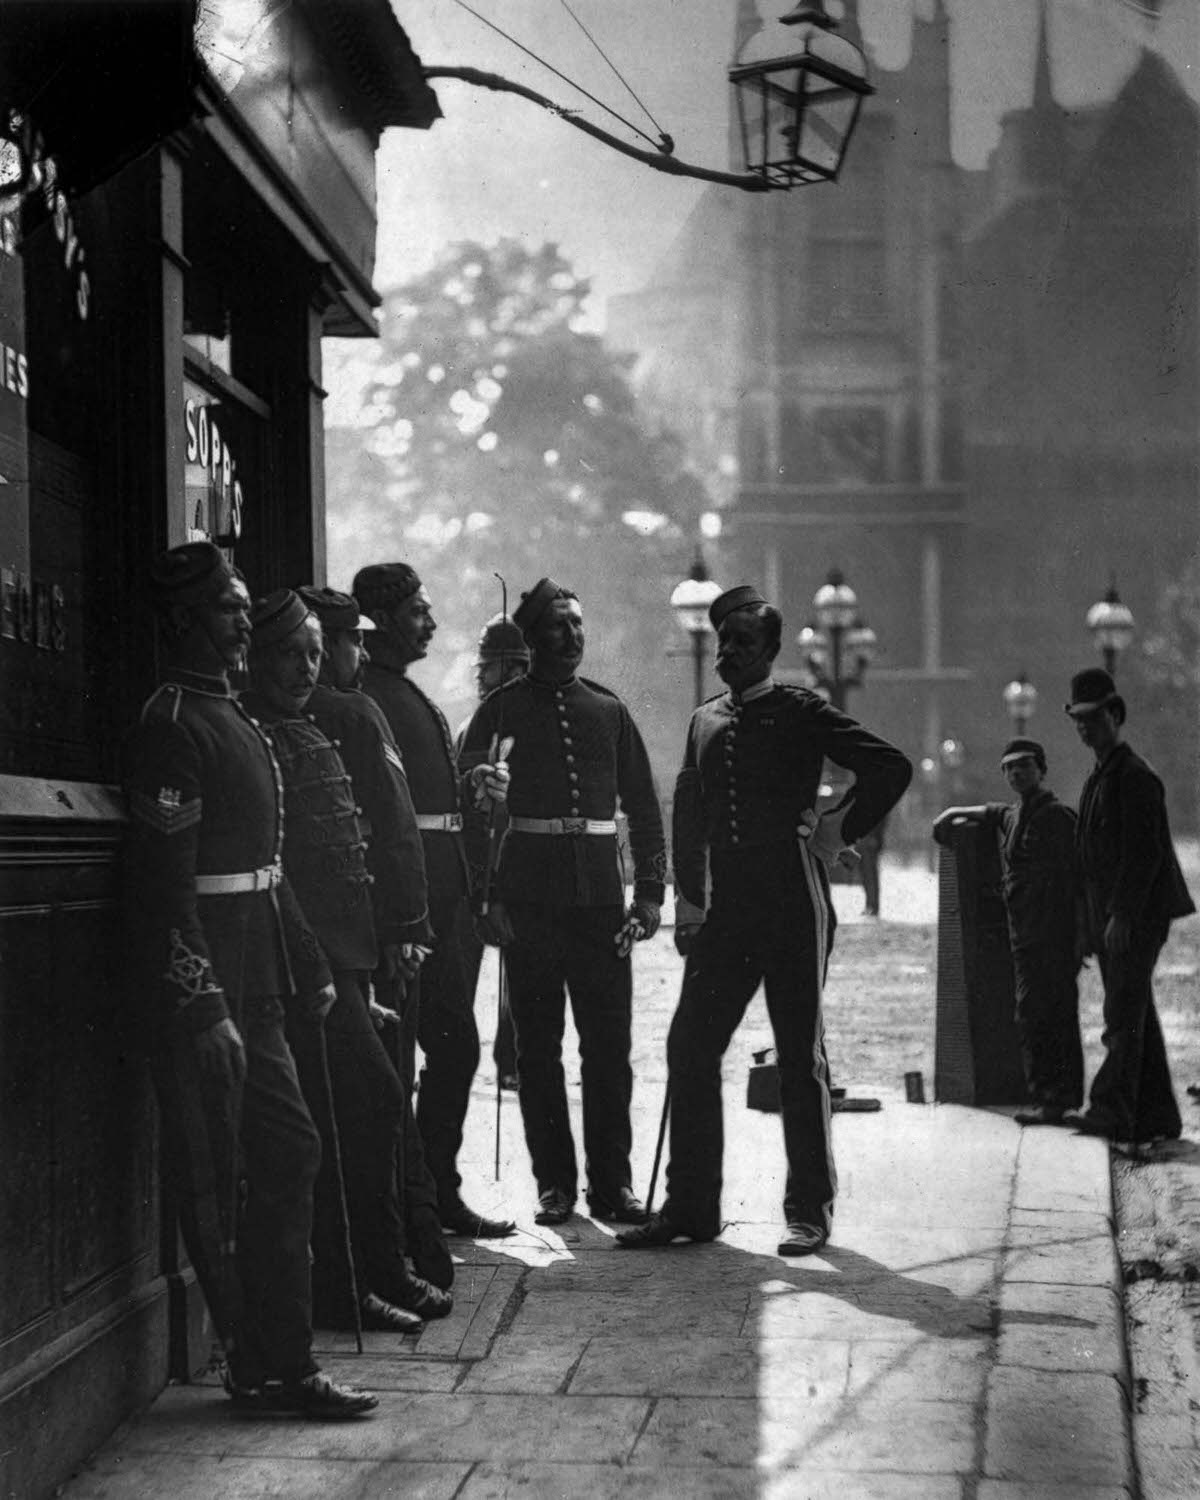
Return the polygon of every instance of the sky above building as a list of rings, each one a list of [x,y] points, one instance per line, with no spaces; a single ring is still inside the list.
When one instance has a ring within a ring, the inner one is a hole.
[[[589,318],[602,327],[605,297],[643,285],[703,190],[700,183],[663,176],[614,152],[525,100],[445,79],[436,85],[445,117],[428,132],[387,131],[379,155],[380,223],[376,285],[383,290],[424,269],[444,245],[470,237],[489,242],[504,236],[558,244],[594,288]],[[392,0],[423,63],[464,65],[504,74],[639,145],[645,143],[485,24],[482,15],[650,134],[671,133],[680,159],[723,170],[729,166],[727,81],[738,0],[467,0],[476,16],[457,0]],[[1084,107],[1113,97],[1147,42],[1165,52],[1195,96],[1200,97],[1197,0],[1089,0],[946,0],[952,21],[953,150],[961,166],[981,167],[996,141],[1001,117],[1031,98],[1040,7],[1045,3],[1055,93],[1067,107]],[[935,0],[860,0],[859,11],[879,88],[906,59],[913,13],[928,14]],[[604,48],[605,61],[582,27]]]

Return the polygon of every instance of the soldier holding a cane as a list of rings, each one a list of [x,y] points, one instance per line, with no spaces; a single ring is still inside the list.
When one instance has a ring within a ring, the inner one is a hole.
[[[596,1218],[639,1224],[646,1211],[632,1189],[630,1166],[632,943],[657,931],[664,888],[665,845],[658,799],[645,747],[627,707],[611,691],[577,675],[584,651],[583,615],[576,595],[545,577],[524,596],[512,616],[532,649],[529,672],[496,691],[478,708],[464,736],[463,763],[484,757],[499,734],[511,739],[509,818],[496,876],[496,897],[482,925],[486,940],[504,945],[517,1042],[518,1094],[539,1197],[536,1223],[561,1225],[572,1213],[578,1189],[578,1168],[569,1122],[561,1054],[566,986],[580,1039],[588,1203]],[[627,912],[615,822],[618,802],[628,818],[634,866],[633,902]],[[472,819],[471,842],[487,837],[481,820]]]
[[[184,1237],[227,1355],[226,1387],[237,1406],[325,1420],[360,1416],[378,1405],[372,1394],[336,1384],[320,1372],[312,1355],[309,1242],[320,1142],[302,1095],[283,1027],[285,1006],[318,1021],[336,1000],[330,975],[280,867],[283,816],[278,767],[266,737],[229,691],[229,672],[241,666],[250,639],[249,596],[240,575],[213,544],[195,541],[161,554],[151,570],[151,592],[168,640],[169,666],[163,683],[146,705],[128,743],[129,841],[124,869],[136,995],[142,1001],[162,1114],[165,1152]]]

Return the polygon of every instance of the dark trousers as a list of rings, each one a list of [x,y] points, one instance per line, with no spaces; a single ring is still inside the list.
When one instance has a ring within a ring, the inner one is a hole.
[[[761,982],[777,1050],[783,1134],[788,1170],[784,1201],[785,1219],[830,1229],[837,1183],[831,1136],[831,1101],[821,1001],[833,924],[826,872],[805,852],[789,849],[780,854],[774,887],[734,891],[727,900],[715,878],[712,906],[688,953],[680,999],[668,1036],[671,1145],[664,1212],[682,1228],[709,1236],[720,1231],[723,1145],[721,1062],[733,1035]]]
[[[507,983],[502,982],[500,995],[498,999],[497,1022],[493,1045],[493,1059],[498,1075],[502,1078],[516,1076],[516,1054],[515,1031],[508,992]],[[485,945],[472,932],[464,952],[469,990],[478,1004],[478,982]],[[505,959],[501,953],[501,965]]]
[[[402,1072],[411,1090],[415,1081],[415,1049],[418,1042],[424,1055],[417,1093],[416,1117],[426,1163],[436,1185],[439,1206],[448,1211],[459,1201],[461,1178],[456,1165],[470,1099],[470,1088],[479,1064],[480,1048],[466,949],[472,930],[472,917],[466,897],[439,898],[431,890],[430,915],[435,934],[435,949],[424,961],[417,980],[406,987],[400,1048]]]
[[[335,1136],[338,1144],[349,1224],[349,1241],[359,1296],[371,1290],[384,1297],[403,1271],[405,1237],[397,1170],[411,1113],[407,1091],[369,1014],[367,973],[354,971],[334,973],[337,1001],[324,1022],[324,1061],[319,1024],[306,1020],[288,1026],[302,1088],[322,1140],[322,1163],[316,1186],[312,1242],[314,1299],[320,1314],[342,1322],[351,1311],[346,1236],[335,1152]]]
[[[506,903],[515,938],[505,949],[511,1005],[516,1033],[519,1098],[528,1148],[539,1193],[558,1187],[574,1200],[578,1185],[577,1159],[570,1126],[562,1054],[567,992],[580,1041],[585,1167],[590,1193],[610,1204],[618,1203],[621,1189],[630,1187],[632,1069],[630,1065],[632,981],[632,962],[617,955],[614,939],[625,919],[621,906],[575,907],[515,902]]]
[[[163,1125],[164,1157],[185,1243],[216,1324],[230,1342],[230,1364],[235,1378],[246,1385],[269,1379],[294,1380],[313,1372],[309,1251],[314,1186],[320,1159],[320,1139],[304,1102],[293,1057],[285,1039],[283,1008],[274,997],[250,997],[234,1010],[246,1050],[247,1072],[241,1091],[225,1091],[203,1079],[197,1069],[193,1041],[175,1036],[156,1051],[154,1070]],[[236,1240],[236,1254],[229,1256],[227,1247]]]
[[[1015,1015],[1025,1079],[1031,1103],[1060,1108],[1077,1108],[1083,1100],[1084,1066],[1078,1014],[1077,967],[1073,951],[1074,931],[1057,944],[1039,943],[1014,947]]]
[[[1182,1124],[1173,1089],[1164,1041],[1153,998],[1152,981],[1154,968],[1167,933],[1134,928],[1130,949],[1122,955],[1105,954],[1100,947],[1098,958],[1104,986],[1104,1059],[1091,1085],[1090,1110],[1112,1123],[1114,1136],[1121,1140],[1148,1140],[1157,1136],[1178,1137]]]

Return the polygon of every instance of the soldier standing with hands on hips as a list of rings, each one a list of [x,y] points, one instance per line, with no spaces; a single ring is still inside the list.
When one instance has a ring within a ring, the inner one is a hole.
[[[511,737],[508,827],[496,871],[495,898],[480,926],[485,940],[504,946],[517,1044],[518,1095],[539,1198],[536,1223],[556,1226],[568,1220],[577,1197],[578,1167],[570,1126],[561,1051],[565,1020],[565,986],[580,1039],[588,1203],[597,1219],[641,1223],[647,1211],[632,1190],[630,1159],[632,943],[657,931],[664,890],[665,846],[659,802],[644,743],[625,704],[609,690],[578,675],[585,647],[582,609],[575,593],[544,577],[526,594],[512,616],[532,650],[529,672],[491,693],[474,715],[463,739],[463,765],[488,757],[492,744]],[[634,869],[633,902],[627,913],[615,821],[618,803],[627,816]],[[487,839],[480,818],[471,819],[471,841]],[[485,858],[473,854],[472,868],[483,869]]]
[[[466,962],[466,941],[472,921],[466,855],[463,842],[463,801],[503,802],[507,792],[508,768],[480,763],[462,784],[446,717],[408,675],[408,668],[426,656],[437,627],[429,595],[412,566],[396,562],[366,566],[355,575],[352,592],[360,607],[377,625],[363,688],[381,707],[403,759],[424,848],[434,949],[420,969],[419,990],[409,982],[404,1015],[404,1065],[411,1088],[416,1041],[425,1057],[417,1100],[417,1119],[427,1163],[437,1185],[441,1223],[451,1233],[474,1238],[501,1238],[514,1232],[513,1221],[488,1219],[463,1203],[457,1158],[481,1050]]]
[[[835,924],[826,867],[887,814],[911,781],[912,767],[904,754],[807,689],[774,683],[770,668],[780,648],[782,617],[753,587],[742,584],[721,594],[709,608],[718,637],[716,670],[730,691],[701,705],[692,716],[675,794],[673,824],[676,889],[706,916],[688,944],[682,990],[668,1039],[671,1142],[666,1202],[645,1224],[618,1234],[618,1245],[630,1249],[665,1247],[680,1238],[711,1240],[720,1232],[723,1140],[720,1060],[761,981],[778,1053],[782,1121],[788,1170],[783,1207],[787,1228],[778,1253],[797,1257],[821,1250],[830,1234],[837,1180],[831,1141],[831,1101],[822,1016],[822,991]],[[836,806],[817,818],[814,809],[825,758],[854,774],[854,782]]]
[[[161,554],[151,569],[151,592],[168,640],[169,668],[129,738],[127,783],[131,819],[125,867],[126,899],[136,992],[142,1003],[163,1124],[164,1146],[186,1244],[227,1354],[226,1388],[238,1407],[330,1419],[360,1416],[378,1405],[372,1394],[336,1384],[320,1371],[312,1355],[309,1241],[321,1142],[305,1104],[284,1033],[285,1007],[319,1023],[337,998],[328,969],[281,872],[283,812],[279,769],[265,736],[231,693],[228,673],[241,667],[250,641],[250,598],[241,577],[214,544],[194,541]]]

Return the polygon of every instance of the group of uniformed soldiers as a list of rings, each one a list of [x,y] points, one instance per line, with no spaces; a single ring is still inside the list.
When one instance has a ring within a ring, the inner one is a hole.
[[[505,1237],[515,1225],[484,1217],[464,1204],[457,1161],[480,1044],[473,1006],[481,940],[502,946],[516,1050],[513,1068],[538,1194],[535,1222],[557,1226],[572,1214],[582,1181],[591,1215],[620,1225],[623,1249],[710,1238],[720,1230],[720,1058],[761,979],[777,1041],[788,1174],[782,1254],[811,1254],[828,1237],[835,1189],[820,997],[834,927],[826,868],[891,809],[912,775],[904,755],[807,690],[776,684],[770,670],[781,640],[780,614],[748,585],[725,592],[711,607],[724,692],[693,715],[674,803],[677,890],[707,915],[690,930],[681,1001],[669,1038],[671,1147],[666,1204],[650,1216],[630,1179],[632,945],[658,930],[668,865],[658,797],[643,741],[625,703],[579,673],[584,650],[583,608],[573,591],[542,578],[498,631],[524,669],[486,695],[455,745],[445,717],[407,673],[427,653],[436,625],[427,589],[404,562],[364,567],[348,595],[308,585],[251,602],[244,580],[216,547],[199,541],[162,554],[150,580],[168,643],[168,670],[129,739],[129,910],[180,1224],[226,1350],[226,1386],[238,1405],[332,1419],[371,1411],[375,1397],[328,1380],[311,1358],[313,1308],[321,1320],[402,1332],[449,1311],[454,1268],[445,1236]],[[569,1121],[561,1051],[568,996],[581,1043],[584,1159],[581,1174]],[[855,777],[835,809],[813,812],[825,756]],[[627,819],[632,900],[617,839],[618,807]],[[248,663],[249,689],[229,685]]]

